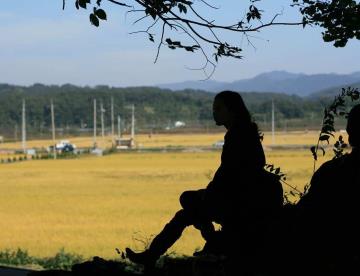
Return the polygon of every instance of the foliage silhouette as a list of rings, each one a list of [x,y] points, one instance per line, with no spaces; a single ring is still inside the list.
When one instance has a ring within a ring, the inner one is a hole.
[[[314,160],[313,165],[313,173],[315,173],[316,167],[316,163],[318,159],[318,151],[320,150],[323,156],[326,152],[325,147],[322,145],[325,141],[328,145],[331,137],[335,137],[334,134],[336,132],[335,127],[335,118],[338,116],[347,118],[346,105],[348,103],[347,99],[350,99],[350,104],[360,99],[360,93],[358,88],[346,87],[348,88],[343,88],[340,94],[334,98],[333,102],[328,105],[324,110],[324,114],[321,128],[317,144],[310,148]],[[266,169],[280,176],[281,182],[291,188],[289,194],[292,196],[297,198],[295,202],[289,199],[288,194],[284,193],[285,205],[289,204],[294,205],[301,200],[302,197],[309,191],[310,183],[306,184],[302,192],[295,187],[286,182],[285,174],[281,172],[280,167],[276,168],[271,164],[267,164]],[[344,149],[348,147],[340,134],[333,147],[334,159],[343,156]]]
[[[138,31],[133,33],[144,33],[151,42],[155,42],[155,35],[159,36],[155,63],[157,60],[162,46],[166,46],[171,49],[183,49],[189,52],[200,50],[205,59],[205,64],[198,69],[204,71],[206,78],[210,77],[214,71],[217,63],[221,57],[230,57],[238,59],[242,58],[242,48],[222,36],[226,33],[242,34],[253,47],[250,34],[266,28],[282,25],[302,26],[313,25],[321,27],[326,30],[322,33],[324,42],[334,42],[334,47],[344,47],[350,38],[360,39],[360,4],[353,0],[289,0],[289,6],[299,7],[299,11],[302,15],[302,20],[298,22],[278,22],[277,18],[283,14],[278,12],[267,22],[263,22],[264,11],[257,7],[261,0],[250,0],[247,10],[241,19],[235,18],[231,24],[218,24],[211,18],[207,18],[203,12],[203,8],[212,9],[217,13],[221,13],[221,8],[204,0],[199,1],[177,0],[126,0],[122,1],[114,0],[74,0],[77,9],[93,6],[93,11],[89,16],[92,25],[99,27],[100,21],[108,19],[106,13],[101,7],[104,1],[128,9],[127,13],[139,13],[140,17],[133,23],[148,20],[148,27],[144,30]],[[186,34],[186,39],[177,40],[173,37],[181,34]],[[212,59],[206,48],[213,48]],[[63,0],[63,10],[65,7],[65,0]],[[210,74],[206,69],[210,66]]]
[[[346,87],[348,88],[342,88],[342,92],[337,96],[329,106],[324,109],[324,115],[321,129],[318,140],[316,145],[310,148],[314,159],[314,163],[313,170],[315,173],[316,163],[318,156],[318,151],[320,150],[324,156],[325,154],[325,148],[321,144],[326,141],[328,145],[330,137],[334,137],[335,129],[335,117],[340,116],[347,117],[347,113],[345,109],[346,108],[347,98],[352,102],[356,101],[360,99],[360,93],[358,88]],[[335,158],[340,157],[347,145],[343,140],[341,135],[336,142],[333,150],[335,154]]]
[[[322,33],[324,42],[334,42],[334,47],[345,47],[349,39],[354,39],[352,38],[360,39],[360,4],[358,1],[350,0],[333,0],[329,1],[311,0],[305,0],[301,1],[297,0],[293,0],[295,5],[300,5],[300,11],[303,15],[303,19],[304,25],[310,24],[311,25],[317,25],[324,28],[326,30]]]

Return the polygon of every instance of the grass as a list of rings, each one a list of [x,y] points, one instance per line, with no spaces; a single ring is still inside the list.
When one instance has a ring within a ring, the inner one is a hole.
[[[159,225],[164,224],[179,207],[177,200],[182,190],[201,188],[207,181],[205,174],[211,168],[215,169],[215,154],[195,156],[191,154],[118,154],[100,158],[92,157],[73,160],[59,160],[55,162],[44,160],[4,165],[0,167],[0,190],[2,197],[0,208],[1,217],[0,226],[2,230],[1,244],[4,249],[18,247],[27,249],[34,254],[46,256],[55,252],[61,247],[85,255],[114,256],[116,246],[122,248],[127,245],[134,245],[132,241],[133,236],[139,239],[147,238],[159,230]],[[188,166],[191,159],[192,166]],[[136,235],[138,231],[143,232]]]
[[[192,153],[187,152],[169,153],[122,153],[101,157],[90,156],[72,160],[40,160],[0,165],[0,191],[2,198],[0,205],[0,228],[2,232],[0,240],[1,249],[12,248],[22,248],[28,250],[30,254],[41,257],[52,256],[62,248],[69,252],[73,252],[88,257],[96,255],[106,258],[116,258],[115,247],[122,249],[127,246],[142,249],[150,237],[161,230],[163,226],[180,207],[177,199],[183,190],[204,188],[219,164],[220,151]],[[312,160],[311,153],[305,150],[295,151],[267,151],[268,163],[273,163],[281,167],[284,172],[288,174],[288,182],[300,188],[310,180],[312,172]],[[203,242],[198,232],[191,228],[185,231],[184,237],[170,250],[180,254],[191,254],[197,248],[202,247]]]

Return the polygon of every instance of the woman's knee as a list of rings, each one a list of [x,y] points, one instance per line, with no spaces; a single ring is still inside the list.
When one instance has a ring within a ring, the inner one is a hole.
[[[200,198],[199,191],[186,191],[181,194],[179,199],[181,206],[185,209],[191,209],[198,205],[201,197]]]
[[[172,221],[172,225],[177,225],[188,226],[193,224],[193,220],[194,220],[191,214],[183,209],[181,210],[179,210],[175,215]]]
[[[188,201],[189,195],[189,191],[186,191],[182,193],[179,198],[180,203],[183,208],[185,206]]]

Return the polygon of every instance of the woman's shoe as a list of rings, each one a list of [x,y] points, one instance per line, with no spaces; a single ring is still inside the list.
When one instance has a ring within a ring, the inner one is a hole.
[[[207,241],[204,246],[202,250],[198,251],[195,251],[193,254],[194,257],[204,256],[208,255],[213,254],[212,250],[210,249],[212,249],[208,241]]]
[[[146,250],[142,252],[137,253],[130,249],[131,248],[127,248],[125,249],[126,253],[126,257],[131,261],[134,263],[139,264],[150,267],[155,265],[156,262],[159,257],[154,255],[148,250]]]

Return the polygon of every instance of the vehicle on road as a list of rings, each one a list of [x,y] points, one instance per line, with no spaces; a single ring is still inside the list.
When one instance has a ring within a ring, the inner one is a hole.
[[[55,145],[55,148],[58,153],[76,153],[76,145],[69,142],[71,141],[67,140],[61,140],[60,142]],[[54,148],[54,146],[53,145],[48,148],[49,153],[50,152],[52,152]]]
[[[214,148],[222,148],[224,144],[224,141],[222,140],[220,140],[216,142],[212,145]]]

